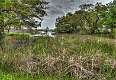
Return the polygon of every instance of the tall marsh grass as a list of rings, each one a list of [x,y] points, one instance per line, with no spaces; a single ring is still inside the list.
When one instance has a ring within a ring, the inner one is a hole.
[[[115,80],[116,78],[116,40],[107,38],[90,36],[91,35],[58,35],[54,38],[46,37],[40,37],[36,38],[30,37],[27,35],[23,35],[13,34],[7,36],[4,42],[4,50],[0,50],[0,80]]]

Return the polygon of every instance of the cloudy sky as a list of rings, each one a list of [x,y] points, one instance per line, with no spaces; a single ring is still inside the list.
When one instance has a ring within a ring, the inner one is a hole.
[[[68,12],[73,12],[77,10],[79,5],[82,4],[86,3],[90,3],[95,4],[97,2],[102,2],[104,4],[111,2],[113,0],[45,0],[49,2],[50,2],[48,6],[49,6],[49,9],[47,11],[48,15],[44,17],[44,20],[42,24],[42,27],[45,28],[45,27],[54,28],[55,21],[58,16],[62,16],[66,14]]]

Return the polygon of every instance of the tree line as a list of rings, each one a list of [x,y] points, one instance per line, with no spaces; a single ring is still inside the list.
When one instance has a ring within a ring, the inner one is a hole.
[[[116,1],[114,0],[114,1],[105,5],[104,5],[101,3],[96,3],[95,5],[91,4],[83,4],[78,7],[81,8],[77,11],[74,12],[76,13],[67,13],[65,16],[59,17],[56,19],[56,28],[55,30],[59,33],[75,33],[79,32],[77,33],[92,34],[100,33],[104,34],[102,33],[114,34],[116,26]]]

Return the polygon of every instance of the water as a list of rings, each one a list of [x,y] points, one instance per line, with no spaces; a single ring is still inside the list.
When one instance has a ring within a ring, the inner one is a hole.
[[[42,24],[42,28],[47,28],[45,27],[54,28],[56,19],[58,16],[62,16],[66,14],[68,12],[73,12],[77,10],[78,10],[78,8],[80,4],[89,3],[95,4],[97,2],[102,2],[104,4],[108,3],[114,0],[48,0],[46,1],[50,2],[48,6],[49,6],[49,9],[47,10],[48,16],[46,16],[45,15],[44,20]]]

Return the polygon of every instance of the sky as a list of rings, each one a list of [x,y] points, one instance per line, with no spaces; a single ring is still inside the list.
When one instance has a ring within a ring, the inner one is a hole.
[[[56,18],[60,16],[62,16],[69,12],[73,12],[77,10],[78,10],[79,5],[86,3],[90,3],[95,4],[97,2],[102,2],[104,4],[108,3],[114,0],[45,0],[51,3],[48,4],[48,7],[50,7],[46,10],[48,15],[44,17],[44,19],[42,23],[42,28],[47,28],[45,27],[54,28],[55,26]]]

